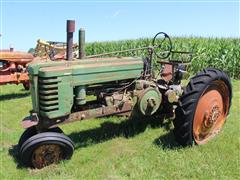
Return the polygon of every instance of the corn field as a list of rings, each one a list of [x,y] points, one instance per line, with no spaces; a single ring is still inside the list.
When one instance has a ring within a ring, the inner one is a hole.
[[[223,70],[228,73],[231,77],[236,79],[240,79],[240,38],[198,38],[192,37],[194,38],[173,38],[172,41],[173,46],[173,50],[184,51],[189,51],[193,52],[192,62],[189,68],[191,73],[195,73],[201,70],[205,67],[214,67]],[[98,54],[106,52],[136,48],[151,45],[153,39],[144,38],[140,38],[142,39],[130,40],[115,41],[103,42],[95,42],[86,44],[86,54],[89,55]],[[136,52],[128,52],[119,54],[119,56],[142,56],[146,55],[147,51],[138,51]]]

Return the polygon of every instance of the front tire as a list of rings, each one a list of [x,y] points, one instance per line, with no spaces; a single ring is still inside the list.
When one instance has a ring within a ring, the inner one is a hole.
[[[197,75],[190,79],[190,81],[185,90],[182,96],[179,100],[179,104],[176,110],[176,117],[173,122],[174,124],[174,132],[175,138],[178,143],[183,146],[187,146],[195,144],[199,145],[204,144],[215,136],[222,128],[230,109],[232,94],[232,89],[229,77],[223,72],[217,69],[211,68],[206,68],[201,72],[197,73]]]
[[[19,152],[21,161],[25,166],[37,168],[39,169],[54,163],[57,163],[62,160],[69,159],[70,159],[72,155],[74,150],[74,146],[73,143],[70,138],[61,133],[51,132],[43,132],[45,133],[40,133],[33,136],[26,140],[22,145]]]
[[[25,141],[31,137],[37,134],[37,131],[36,126],[31,126],[33,127],[30,127],[26,129],[25,129],[18,142],[18,144],[19,150],[20,148]]]
[[[33,127],[30,127],[26,129],[25,130],[21,136],[18,142],[18,145],[19,149],[20,149],[22,145],[26,140],[35,135],[39,133],[37,130],[36,126],[31,126]],[[56,127],[48,129],[47,130],[46,132],[52,132],[63,133],[63,132],[59,127]]]

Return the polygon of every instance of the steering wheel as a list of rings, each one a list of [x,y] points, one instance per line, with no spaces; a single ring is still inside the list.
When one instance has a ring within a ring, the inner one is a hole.
[[[153,39],[152,44],[152,45],[154,49],[153,51],[156,56],[161,59],[163,59],[168,58],[172,50],[172,43],[170,38],[167,33],[162,32],[160,32],[156,34]],[[158,52],[156,51],[161,50]]]

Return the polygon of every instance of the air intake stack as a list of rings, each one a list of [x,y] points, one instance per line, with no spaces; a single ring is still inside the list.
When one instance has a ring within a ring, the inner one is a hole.
[[[82,28],[80,28],[79,33],[79,59],[84,59],[85,55],[85,30]]]

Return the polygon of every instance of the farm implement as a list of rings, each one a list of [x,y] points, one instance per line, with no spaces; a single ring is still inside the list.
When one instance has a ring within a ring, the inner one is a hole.
[[[45,41],[40,39],[38,39],[34,54],[35,57],[41,57],[41,59],[42,59],[61,60],[66,58],[66,43],[64,42],[49,41]],[[78,52],[77,51],[77,47],[78,48],[77,44],[73,44],[73,45],[74,52]],[[73,57],[77,58],[77,53],[74,53],[74,55]]]
[[[0,85],[8,84],[9,83],[14,84],[18,84],[22,83],[25,89],[29,89],[29,80],[27,70],[27,64],[31,62],[33,59],[33,55],[32,55],[29,53],[23,52],[13,51],[12,47],[10,50],[0,50]]]
[[[206,143],[216,135],[222,128],[228,115],[231,102],[232,90],[229,77],[222,71],[214,68],[207,68],[191,77],[187,85],[184,87],[181,81],[188,78],[187,66],[191,61],[192,52],[173,51],[171,38],[165,33],[161,32],[155,35],[150,46],[86,56],[85,51],[85,31],[80,28],[79,35],[79,59],[73,58],[73,33],[75,30],[75,21],[67,21],[67,42],[66,59],[58,61],[36,62],[32,62],[28,69],[30,81],[30,89],[33,109],[30,112],[30,116],[23,119],[22,126],[26,128],[19,140],[18,146],[20,159],[24,165],[36,168],[42,168],[47,165],[71,158],[74,150],[74,144],[70,138],[66,136],[58,126],[67,123],[101,117],[115,115],[127,115],[140,121],[146,121],[153,117],[171,117],[173,120],[175,140],[182,146],[190,146],[194,144],[200,145]],[[147,55],[144,57],[120,57],[121,52],[145,51]],[[174,55],[179,58],[173,59]],[[90,96],[95,98],[87,98]]]
[[[0,85],[11,84],[20,84],[22,83],[25,89],[28,90],[29,88],[29,81],[27,69],[27,65],[34,60],[35,56],[37,59],[41,59],[42,61],[49,60],[60,60],[65,58],[66,56],[66,43],[51,41],[38,40],[37,45],[35,49],[34,55],[25,52],[13,51],[13,47],[8,50],[0,50]],[[77,45],[72,46],[76,52]],[[76,53],[74,55],[76,58]]]

